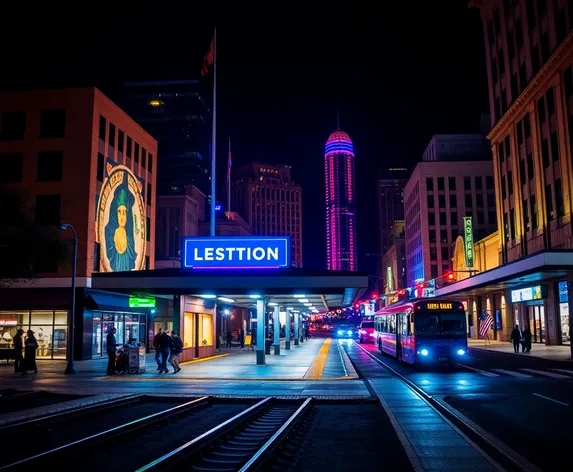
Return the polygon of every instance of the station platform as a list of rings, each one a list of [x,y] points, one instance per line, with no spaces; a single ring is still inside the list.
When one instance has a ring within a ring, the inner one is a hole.
[[[346,353],[337,340],[329,338],[312,338],[298,346],[291,345],[291,350],[286,350],[281,346],[280,355],[266,355],[266,365],[256,365],[256,352],[237,348],[226,350],[210,358],[194,360],[181,365],[182,371],[173,375],[171,365],[169,374],[158,374],[153,352],[147,355],[146,372],[142,374],[124,374],[112,376],[105,375],[107,359],[76,361],[76,375],[64,375],[66,361],[38,361],[39,373],[25,376],[13,373],[13,365],[0,364],[0,383],[6,388],[29,389],[42,389],[65,392],[69,391],[99,394],[130,392],[153,393],[231,395],[283,395],[370,396],[368,390],[359,378]]]

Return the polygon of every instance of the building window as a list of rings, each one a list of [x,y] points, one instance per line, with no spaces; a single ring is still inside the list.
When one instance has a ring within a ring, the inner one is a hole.
[[[486,176],[486,189],[489,190],[493,190],[494,188],[494,181],[492,176]]]
[[[443,177],[439,177],[438,176],[437,181],[438,190],[441,191],[445,190],[445,181]]]
[[[510,196],[513,195],[513,184],[512,171],[508,171],[507,177],[508,185],[508,193]]]
[[[533,157],[532,153],[528,153],[527,158],[527,164],[529,180],[532,180],[534,177],[534,166]]]
[[[118,152],[124,153],[124,136],[125,138],[124,132],[120,129],[118,129]]]
[[[451,194],[449,197],[450,209],[456,209],[457,207],[457,197],[455,194]]]
[[[444,262],[448,260],[449,258],[449,251],[447,247],[442,247],[441,250],[441,254],[442,262]]]
[[[148,156],[148,171],[151,173],[153,169],[153,155],[149,153]]]
[[[482,177],[480,176],[476,176],[475,179],[475,189],[477,190],[481,190],[483,189],[482,182]]]
[[[448,180],[448,184],[450,192],[452,190],[456,190],[456,181],[455,177],[449,177]]]
[[[152,184],[148,182],[147,185],[147,205],[151,206],[152,204]]]
[[[465,202],[466,212],[469,208],[471,210],[473,207],[472,195],[471,194],[467,194],[466,196],[465,194]]]
[[[554,91],[553,87],[550,87],[547,92],[546,95],[547,107],[548,115],[550,116],[554,114],[555,112],[555,104]]]
[[[433,264],[431,266],[431,278],[434,279],[438,277],[438,272],[437,265]]]
[[[531,226],[529,216],[529,211],[528,200],[524,200],[522,208],[524,225],[526,232],[531,230]]]
[[[445,200],[445,195],[439,195],[438,198],[439,208],[443,209],[444,208],[446,207]]]
[[[129,158],[133,157],[132,156],[132,138],[128,136],[126,142],[126,156]]]
[[[41,111],[40,128],[40,138],[62,138],[65,134],[65,125],[66,113],[65,109],[55,109],[51,110],[45,110]]]
[[[433,178],[429,177],[427,177],[426,180],[426,185],[427,191],[433,191]]]
[[[520,159],[519,164],[520,180],[520,184],[521,186],[525,185],[526,181],[527,181],[526,176],[526,172],[525,161],[522,159]]]
[[[547,139],[543,139],[542,142],[542,159],[544,168],[549,168],[550,164],[549,151],[549,145]]]
[[[447,230],[445,229],[441,229],[440,232],[440,239],[441,243],[447,243],[448,241],[448,237]]]
[[[557,216],[560,217],[564,216],[565,212],[564,207],[563,193],[561,179],[559,178],[557,179],[556,179],[554,183],[555,187],[555,198],[556,202]]]
[[[24,139],[25,131],[25,124],[26,114],[22,111],[15,112],[3,112],[0,121],[0,140],[20,140]]]
[[[199,314],[199,340],[200,346],[213,346],[213,320],[211,314]]]
[[[134,147],[134,159],[136,164],[139,163],[139,158],[140,148],[139,143],[135,142]]]
[[[536,201],[536,196],[532,195],[530,199],[531,203],[531,216],[532,228],[536,229],[538,225],[538,218],[537,220],[538,211]]]
[[[60,195],[36,195],[35,217],[34,222],[37,225],[45,225],[60,226],[60,211],[61,199]]]
[[[114,124],[110,122],[109,127],[109,146],[114,147],[115,147],[115,142],[116,128]]]
[[[429,226],[435,226],[435,222],[436,222],[435,218],[435,214],[434,211],[432,211],[428,213],[428,222]]]
[[[504,229],[505,237],[505,241],[506,243],[510,241],[510,236],[508,222],[508,217],[507,213],[504,213],[503,216]]]
[[[527,113],[524,118],[524,130],[525,138],[529,138],[531,135],[531,129],[529,113]]]
[[[553,202],[552,187],[552,185],[546,185],[545,189],[546,211],[548,220],[554,220],[555,218]]]
[[[0,220],[5,227],[15,225],[21,224],[22,220],[21,203],[19,195],[15,194],[5,194],[0,197]]]
[[[434,196],[432,193],[431,195],[427,195],[427,205],[429,209],[434,208]]]
[[[99,182],[103,182],[104,176],[104,164],[105,160],[103,154],[98,152],[97,159],[97,168],[96,177]]]
[[[456,211],[452,211],[450,215],[451,223],[452,226],[456,226],[458,222],[457,212]]]
[[[100,114],[99,123],[99,138],[105,141],[106,137],[106,119],[102,116]]]
[[[557,132],[555,131],[553,132],[552,132],[550,137],[551,145],[551,153],[552,161],[556,163],[559,159],[558,141]]]
[[[61,181],[63,173],[63,151],[44,151],[38,153],[37,172],[37,181],[41,182],[48,181]]]
[[[150,221],[150,217],[146,217],[146,236],[145,234],[146,241],[150,241],[150,225],[151,227]]]
[[[141,150],[141,165],[144,170],[146,167],[147,153],[146,149],[142,147]]]
[[[544,97],[542,96],[538,101],[537,105],[538,107],[538,112],[539,120],[540,124],[544,123],[546,118],[545,105]]]
[[[0,154],[0,163],[2,167],[0,173],[0,184],[15,183],[20,183],[22,179],[23,169],[23,153],[10,153],[8,154]]]
[[[464,190],[471,190],[471,178],[469,177],[464,177]]]
[[[513,207],[510,211],[510,227],[512,241],[516,239],[515,222],[515,211]]]
[[[446,226],[447,224],[446,213],[444,212],[440,212],[440,218],[439,216],[440,221],[440,225],[442,226]]]

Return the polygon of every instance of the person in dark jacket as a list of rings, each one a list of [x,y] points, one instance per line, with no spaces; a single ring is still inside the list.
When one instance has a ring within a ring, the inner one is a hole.
[[[523,336],[523,352],[529,352],[531,351],[532,343],[532,336],[531,331],[530,331],[528,326],[525,326],[522,334]]]
[[[164,330],[160,336],[159,335],[158,342],[158,347],[161,357],[161,361],[159,373],[169,373],[167,366],[167,362],[170,356],[171,348],[173,342],[171,336]]]
[[[521,330],[520,330],[518,325],[515,325],[515,327],[512,331],[511,334],[510,339],[513,345],[515,353],[519,353],[519,347],[522,341],[522,335]]]
[[[106,337],[106,349],[108,357],[107,375],[116,375],[116,352],[118,344],[116,340],[115,335],[117,331],[114,326],[109,332]]]
[[[169,363],[170,363],[174,370],[173,374],[177,373],[182,370],[179,365],[179,356],[183,350],[183,343],[181,339],[174,330],[171,333],[172,339],[171,354],[169,359]]]
[[[13,337],[14,349],[15,369],[15,373],[20,373],[23,369],[23,352],[24,344],[23,340],[24,330],[22,329],[18,329],[17,334]]]
[[[158,366],[157,371],[161,371],[162,369],[161,359],[161,355],[159,347],[159,339],[162,333],[163,333],[163,329],[159,328],[157,333],[154,337],[153,344],[153,346],[155,350],[155,360]]]
[[[36,352],[38,348],[38,343],[36,339],[32,330],[28,330],[27,335],[24,346],[24,354],[23,367],[22,371],[23,375],[27,375],[27,370],[33,370],[35,374],[38,372],[36,362]]]

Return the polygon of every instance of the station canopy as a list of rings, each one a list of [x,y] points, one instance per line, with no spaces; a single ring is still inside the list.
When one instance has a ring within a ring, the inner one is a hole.
[[[361,295],[368,289],[368,275],[364,273],[341,271],[327,271],[293,268],[264,269],[225,269],[201,270],[190,268],[175,268],[125,272],[96,273],[92,274],[92,288],[101,290],[151,296],[156,295],[184,295],[198,297],[249,309],[255,306],[257,299],[263,299],[267,305],[274,306],[280,305],[302,313],[319,313],[351,305],[360,299]]]

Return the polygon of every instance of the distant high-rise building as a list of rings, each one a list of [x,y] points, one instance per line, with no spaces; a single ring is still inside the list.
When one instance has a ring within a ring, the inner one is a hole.
[[[237,168],[234,175],[232,208],[238,212],[248,223],[252,228],[254,235],[274,235],[291,236],[292,248],[292,264],[297,267],[302,267],[302,214],[301,187],[291,180],[290,166],[254,162],[248,165]]]
[[[434,135],[427,146],[423,156],[423,161],[458,161],[462,160],[466,161],[475,160],[491,159],[491,151],[489,142],[484,135],[478,134],[442,134],[438,135]]]
[[[381,255],[385,254],[389,247],[390,243],[390,232],[396,220],[404,220],[404,204],[403,191],[409,177],[409,171],[405,168],[390,168],[381,172],[377,187],[378,216],[379,230],[379,250]]]
[[[356,229],[354,151],[353,144],[348,134],[341,130],[337,130],[331,134],[326,143],[325,150],[326,216],[327,250],[327,266],[329,270],[342,270],[353,271],[357,270],[357,252]]]
[[[157,161],[157,195],[185,195],[185,185],[194,185],[205,194],[209,195],[209,128],[208,124],[209,109],[203,97],[200,80],[174,80],[172,81],[134,82],[124,84],[124,91],[120,103],[129,115],[158,141],[159,154]]]

